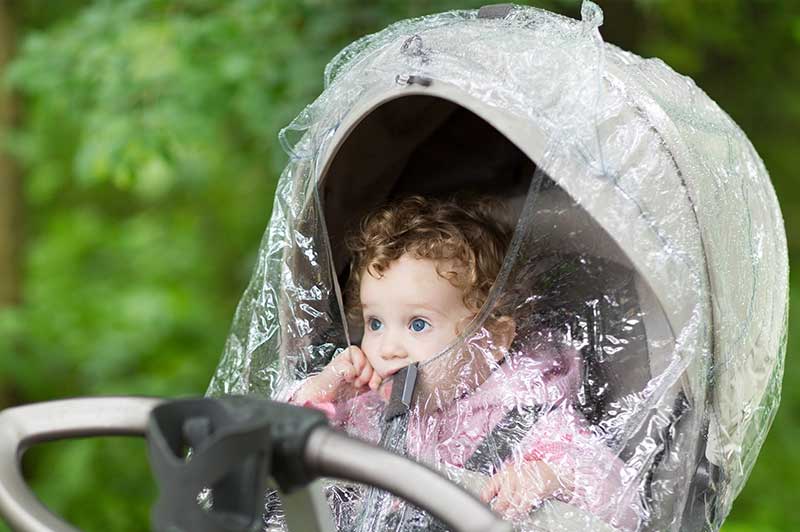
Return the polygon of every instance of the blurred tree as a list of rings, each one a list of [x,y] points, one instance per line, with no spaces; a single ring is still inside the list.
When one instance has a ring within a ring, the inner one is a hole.
[[[8,89],[0,84],[0,308],[19,304],[21,297],[21,263],[20,256],[22,234],[21,221],[23,203],[20,175],[15,162],[3,147],[7,140],[7,133],[13,129],[17,110],[17,103]],[[0,5],[0,72],[4,72],[14,53],[15,41],[14,21],[8,5],[4,3]]]
[[[22,220],[25,203],[23,196],[21,176],[18,166],[8,150],[9,134],[14,129],[18,113],[18,100],[6,84],[0,83],[0,313],[5,309],[12,309],[21,303],[22,295],[22,257],[23,233]],[[16,45],[16,31],[14,14],[10,5],[3,2],[0,6],[0,75],[4,73],[14,54]],[[11,381],[4,386],[0,383],[0,404],[16,401],[16,388]]]
[[[268,216],[277,167],[275,133],[300,106],[295,102],[311,100],[317,88],[307,82],[323,65],[292,57],[303,49],[294,30],[302,24],[302,7],[243,1],[180,3],[130,1],[85,3],[41,19],[42,10],[22,11],[30,22],[19,56],[6,77],[24,96],[27,114],[9,146],[25,169],[25,204],[31,207],[25,262],[24,301],[20,307],[0,313],[0,390],[16,390],[13,399],[26,402],[65,396],[119,393],[171,395],[203,392],[222,346],[234,304],[249,273],[251,258]],[[134,445],[110,440],[49,446],[35,452],[25,464],[40,497],[87,530],[142,530],[152,496],[143,452],[133,453]]]

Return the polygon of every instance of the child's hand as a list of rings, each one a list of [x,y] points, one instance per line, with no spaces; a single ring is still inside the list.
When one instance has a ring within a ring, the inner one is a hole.
[[[303,405],[308,401],[321,402],[335,401],[339,388],[344,384],[350,384],[357,390],[367,387],[374,390],[378,388],[383,379],[378,375],[361,349],[356,346],[351,346],[338,355],[325,367],[321,373],[308,380],[294,395],[293,402]]]
[[[490,503],[493,510],[499,513],[504,517],[511,520],[523,518],[530,512],[533,507],[541,504],[543,500],[553,495],[555,491],[564,487],[550,467],[546,463],[539,461],[521,461],[507,464],[487,482],[480,494],[481,500],[486,503]]]
[[[336,357],[322,372],[330,371],[337,375],[346,382],[352,384],[354,388],[359,389],[367,387],[373,390],[377,389],[382,382],[382,378],[372,365],[366,356],[360,348],[356,346],[351,346]]]

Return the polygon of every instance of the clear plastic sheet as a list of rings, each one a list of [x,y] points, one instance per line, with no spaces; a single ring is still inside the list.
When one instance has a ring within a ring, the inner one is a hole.
[[[457,11],[400,22],[345,48],[325,70],[325,92],[280,134],[291,159],[278,184],[271,221],[261,245],[255,272],[237,310],[225,351],[210,386],[209,394],[255,394],[287,401],[347,346],[360,342],[362,324],[346,322],[342,294],[350,260],[342,240],[364,214],[381,204],[412,194],[444,196],[464,189],[495,196],[515,230],[504,265],[482,310],[442,354],[419,364],[412,402],[399,412],[391,392],[402,384],[404,371],[385,381],[379,390],[359,393],[344,388],[327,407],[333,423],[347,432],[427,464],[477,494],[492,480],[511,498],[497,510],[524,530],[717,530],[751,470],[779,402],[786,338],[788,262],[782,217],[767,172],[746,136],[693,82],[657,60],[645,60],[601,41],[602,11],[585,1],[580,22],[529,7],[515,7],[490,19],[472,11]],[[439,526],[425,514],[374,489],[330,481],[327,492],[340,530],[436,530]],[[514,342],[498,357],[491,324],[496,315],[514,319]],[[278,500],[271,496],[265,516],[265,529],[282,529]],[[540,497],[547,474],[555,475],[557,484]]]

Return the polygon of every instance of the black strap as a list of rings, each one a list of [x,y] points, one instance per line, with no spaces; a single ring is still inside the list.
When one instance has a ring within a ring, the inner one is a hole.
[[[490,474],[499,469],[502,464],[511,454],[514,449],[539,420],[543,409],[542,405],[515,406],[506,415],[492,430],[476,449],[472,455],[465,464],[465,469],[486,474]]]

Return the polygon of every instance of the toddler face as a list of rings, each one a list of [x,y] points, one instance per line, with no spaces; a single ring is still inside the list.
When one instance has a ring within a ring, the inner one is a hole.
[[[427,360],[441,352],[458,336],[459,332],[474,315],[463,303],[463,292],[437,273],[436,262],[428,259],[418,259],[406,253],[388,267],[379,279],[365,272],[361,279],[360,294],[364,323],[364,333],[361,348],[376,371],[384,378],[411,363]]]

